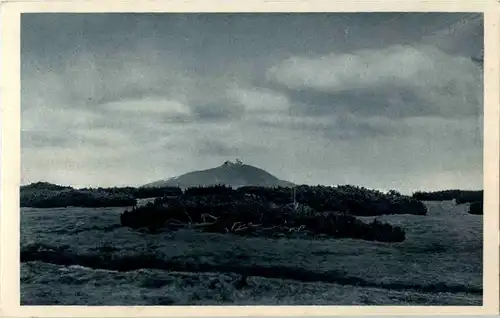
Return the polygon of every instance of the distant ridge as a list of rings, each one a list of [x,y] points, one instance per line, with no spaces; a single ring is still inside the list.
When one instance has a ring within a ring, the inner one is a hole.
[[[53,191],[59,191],[64,190],[73,189],[72,187],[68,186],[63,186],[47,182],[39,181],[41,182],[36,182],[26,185],[21,185],[20,189],[23,191],[38,191],[42,190]]]
[[[223,164],[214,168],[186,173],[179,176],[164,180],[155,181],[142,186],[145,187],[167,187],[172,186],[186,188],[199,186],[224,185],[235,188],[245,186],[280,187],[290,187],[295,185],[290,182],[281,180],[262,169],[250,165],[244,164],[237,159],[236,162],[227,161]]]

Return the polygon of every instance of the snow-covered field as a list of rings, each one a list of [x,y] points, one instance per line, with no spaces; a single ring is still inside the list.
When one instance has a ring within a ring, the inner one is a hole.
[[[275,305],[282,304],[315,305],[480,305],[482,301],[482,217],[467,214],[467,205],[456,206],[451,202],[428,202],[429,214],[425,216],[404,215],[376,217],[392,224],[402,225],[408,236],[404,243],[381,243],[347,239],[325,240],[250,238],[224,234],[202,233],[186,230],[170,233],[150,234],[119,227],[119,215],[125,208],[83,208],[49,209],[21,208],[21,250],[24,260],[21,266],[21,304],[26,305]],[[248,274],[247,284],[241,284],[241,274]]]

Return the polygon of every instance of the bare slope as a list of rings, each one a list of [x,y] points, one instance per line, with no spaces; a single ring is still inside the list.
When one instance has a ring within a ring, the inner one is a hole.
[[[277,186],[288,187],[293,185],[293,183],[279,179],[271,174],[262,169],[239,162],[235,163],[228,161],[220,166],[214,168],[186,173],[176,177],[165,180],[161,180],[144,185],[143,187],[158,187],[175,186],[183,188],[202,186],[206,186],[222,184],[233,187],[250,186],[277,187]]]

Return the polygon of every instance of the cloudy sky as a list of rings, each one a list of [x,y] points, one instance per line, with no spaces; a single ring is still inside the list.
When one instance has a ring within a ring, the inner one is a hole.
[[[23,14],[22,21],[22,184],[43,180],[65,185],[88,186],[139,185],[194,170],[209,168],[237,158],[266,170],[280,178],[304,184],[352,184],[381,189],[397,189],[405,193],[419,189],[482,188],[482,136],[483,90],[481,65],[471,59],[482,55],[483,46],[483,20],[481,14],[451,13],[338,13],[326,14]]]

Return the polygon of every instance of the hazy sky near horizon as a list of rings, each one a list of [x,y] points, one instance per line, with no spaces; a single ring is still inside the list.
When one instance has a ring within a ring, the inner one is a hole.
[[[264,169],[282,179],[305,184],[352,184],[381,189],[396,189],[405,192],[421,189],[482,188],[483,78],[481,66],[470,58],[481,56],[483,49],[483,19],[481,14],[453,13],[379,13],[317,14],[23,14],[21,39],[22,87],[22,183],[45,181],[80,187],[89,186],[139,185],[191,171],[213,167],[235,158]]]

